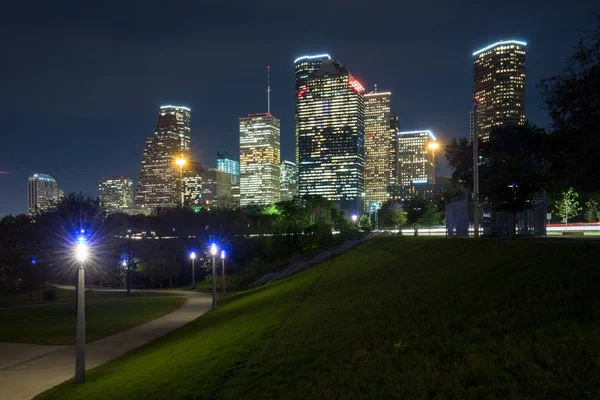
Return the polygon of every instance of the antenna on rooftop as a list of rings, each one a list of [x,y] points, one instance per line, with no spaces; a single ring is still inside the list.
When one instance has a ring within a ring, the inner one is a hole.
[[[270,114],[270,96],[271,92],[270,85],[270,66],[267,66],[267,75],[268,85],[267,89],[268,99],[268,114]]]

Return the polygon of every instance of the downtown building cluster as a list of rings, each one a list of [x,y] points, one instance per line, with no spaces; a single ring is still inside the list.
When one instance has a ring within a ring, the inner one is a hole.
[[[378,90],[377,85],[369,93],[346,67],[326,54],[300,56],[294,61],[295,83],[295,162],[281,159],[281,137],[280,120],[271,114],[270,85],[268,91],[267,111],[249,114],[239,119],[239,161],[227,151],[218,152],[216,167],[207,169],[193,160],[190,150],[191,140],[191,109],[185,106],[165,105],[160,107],[153,136],[146,140],[137,186],[127,176],[102,178],[99,184],[100,203],[109,212],[147,213],[158,208],[179,206],[192,207],[197,211],[222,206],[232,207],[271,204],[306,195],[322,196],[334,202],[343,210],[350,213],[372,212],[389,200],[405,200],[413,196],[433,193],[436,189],[436,154],[441,148],[435,133],[428,129],[402,130],[398,116],[392,112],[392,92]],[[495,127],[524,124],[526,43],[514,40],[496,42],[473,53],[473,108],[470,113],[470,136],[486,141]],[[56,180],[45,174],[33,174],[28,182],[28,209],[31,214],[48,208],[63,195]]]

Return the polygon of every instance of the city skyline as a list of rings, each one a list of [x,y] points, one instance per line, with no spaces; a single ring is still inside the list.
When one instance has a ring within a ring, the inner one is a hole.
[[[21,28],[14,22],[30,18],[16,12],[17,6],[11,6],[2,18],[14,18],[5,28],[17,35],[22,46],[8,45],[9,61],[1,71],[12,78],[5,83],[10,102],[6,104],[5,146],[0,151],[0,171],[7,172],[0,175],[0,215],[27,212],[23,183],[32,172],[39,171],[56,176],[65,192],[83,191],[97,197],[97,182],[102,176],[127,175],[137,180],[143,143],[153,129],[155,108],[164,104],[182,104],[194,110],[192,158],[213,167],[216,150],[228,150],[236,157],[237,117],[264,105],[264,80],[249,81],[247,74],[234,78],[229,67],[220,68],[208,81],[202,78],[205,71],[190,73],[197,65],[175,69],[148,64],[147,72],[136,59],[126,56],[121,60],[107,54],[115,73],[98,69],[87,63],[89,51],[82,46],[72,46],[73,23],[58,16],[57,20],[66,24],[51,24],[34,29],[46,31],[44,47],[53,48],[74,62],[67,66],[52,61],[45,63],[43,47],[28,47],[29,34],[18,35]],[[583,32],[594,25],[589,6],[576,11],[573,7],[550,4],[535,12],[515,2],[512,7],[521,9],[520,13],[500,11],[499,22],[479,21],[467,9],[458,20],[444,22],[444,6],[438,11],[413,10],[413,16],[426,16],[438,24],[438,33],[409,41],[397,40],[411,30],[410,25],[395,24],[383,35],[382,21],[365,24],[374,30],[373,35],[354,35],[338,23],[321,31],[310,34],[308,41],[298,42],[298,33],[284,28],[276,40],[266,41],[256,55],[249,57],[247,52],[228,44],[217,50],[216,57],[234,53],[252,75],[260,76],[266,65],[272,65],[272,110],[281,120],[282,159],[294,160],[293,71],[292,61],[303,54],[331,53],[348,65],[363,85],[369,87],[376,83],[395,93],[394,112],[399,114],[402,129],[429,128],[442,138],[469,137],[468,118],[472,96],[472,52],[501,39],[514,38],[528,42],[526,100],[527,120],[542,126],[547,126],[547,118],[535,86],[541,78],[562,72],[566,58]],[[37,75],[17,68],[24,62],[34,66],[44,63],[60,89],[42,75],[32,80],[35,86],[20,85],[23,78]],[[422,57],[418,67],[399,63],[400,55],[412,52]],[[467,20],[472,22],[467,30],[444,37],[443,30]],[[287,18],[270,18],[280,27],[291,25],[289,12],[277,8],[273,13]],[[101,16],[82,15],[90,30],[101,34],[103,28],[96,23]],[[111,76],[118,76],[120,69],[128,79],[122,91]],[[142,35],[131,52],[137,54],[148,49]],[[344,39],[332,39],[330,33],[340,29],[348,34]],[[316,16],[316,21],[325,20],[335,9],[325,7],[322,16]],[[134,30],[146,32],[146,37],[153,36],[148,27],[136,26]],[[216,32],[223,28],[209,23],[205,28]],[[190,47],[183,46],[185,56],[193,57]],[[164,41],[172,43],[178,39],[173,33]],[[41,92],[53,92],[52,103]],[[431,62],[434,56],[443,61],[443,66]],[[22,109],[37,118],[23,118]],[[261,6],[251,14],[260,19]],[[31,156],[17,158],[11,154],[25,153]],[[27,145],[32,139],[38,144],[35,149]],[[211,50],[200,43],[201,52]],[[59,27],[66,35],[56,36]],[[560,17],[561,29],[554,31]],[[247,40],[257,37],[250,31]],[[83,35],[82,41],[89,41],[89,36]],[[19,48],[29,48],[26,55]],[[209,85],[205,93],[199,88]],[[44,151],[52,145],[55,151]]]

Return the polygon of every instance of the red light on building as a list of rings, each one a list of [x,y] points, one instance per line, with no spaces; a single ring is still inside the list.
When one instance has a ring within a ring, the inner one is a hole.
[[[302,86],[299,91],[297,97],[299,98],[303,96],[308,90],[308,87],[305,85],[306,86]]]
[[[350,77],[349,82],[350,86],[358,93],[361,93],[365,91],[365,88],[355,79],[351,76]]]

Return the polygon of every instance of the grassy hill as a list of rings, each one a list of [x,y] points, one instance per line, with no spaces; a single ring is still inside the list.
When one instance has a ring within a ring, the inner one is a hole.
[[[474,399],[598,399],[600,394],[600,269],[598,265],[600,242],[557,240],[467,240],[463,239],[380,238],[337,258],[270,285],[227,296],[216,310],[168,335],[88,374],[88,381],[83,385],[64,384],[40,396],[45,399],[214,399],[390,399]]]

